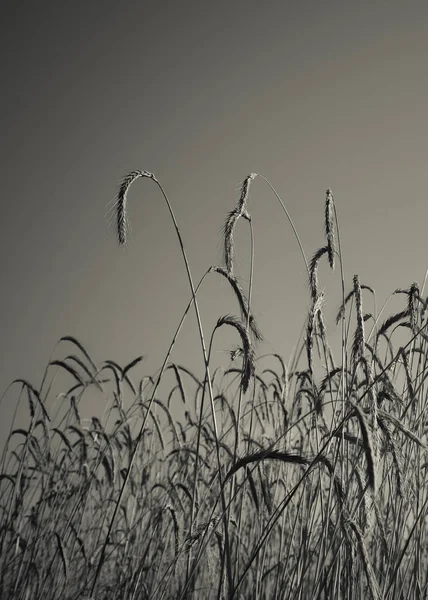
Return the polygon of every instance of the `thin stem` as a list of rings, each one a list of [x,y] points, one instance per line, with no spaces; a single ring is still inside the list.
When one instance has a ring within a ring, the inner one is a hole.
[[[299,246],[308,274],[308,276],[310,272],[309,267],[303,247],[299,236],[294,224],[288,211],[279,195],[267,178],[260,174],[257,175],[262,178],[269,186],[275,195],[287,217],[292,228]]]

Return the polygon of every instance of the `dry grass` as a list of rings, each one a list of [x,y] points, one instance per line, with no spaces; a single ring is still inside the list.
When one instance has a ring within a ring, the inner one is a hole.
[[[75,353],[50,361],[39,390],[23,379],[13,383],[28,406],[28,424],[12,427],[0,465],[0,598],[5,599],[68,599],[184,600],[189,598],[240,599],[422,599],[428,596],[428,488],[426,379],[428,370],[427,301],[418,284],[395,291],[405,299],[403,310],[380,320],[381,314],[363,312],[363,306],[372,306],[373,289],[354,278],[351,291],[346,291],[335,202],[331,190],[327,191],[324,217],[326,241],[308,263],[296,234],[309,273],[309,307],[304,338],[288,365],[279,355],[259,355],[261,335],[251,311],[251,282],[247,293],[234,273],[234,230],[241,215],[252,225],[247,207],[253,174],[245,178],[238,203],[227,217],[224,231],[225,267],[210,268],[195,288],[179,231],[168,200],[187,269],[191,296],[157,377],[133,375],[145,365],[142,356],[123,367],[110,360],[97,367],[81,343],[70,335],[61,339],[61,348],[71,344]],[[202,323],[197,321],[206,370],[200,375],[169,361],[173,346],[191,306],[197,307],[197,294],[206,276],[217,272],[231,284],[241,317],[219,317],[207,351]],[[334,361],[324,320],[324,295],[319,291],[318,266],[325,259],[332,270],[338,260],[343,291],[337,322],[342,330],[343,349],[339,363]],[[239,344],[224,371],[209,371],[214,332],[225,324],[235,330]],[[133,171],[122,183],[115,203],[118,243],[125,244],[128,224],[126,200],[130,185],[140,177],[158,180],[146,171]],[[107,398],[103,417],[84,420],[80,412],[86,397],[96,390]],[[53,376],[62,372],[65,392],[53,399]],[[170,409],[173,404],[184,408],[181,416]],[[293,228],[291,218],[274,190]]]

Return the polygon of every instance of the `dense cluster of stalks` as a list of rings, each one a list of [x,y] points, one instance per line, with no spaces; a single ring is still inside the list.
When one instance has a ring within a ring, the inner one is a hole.
[[[152,173],[135,170],[124,180],[114,206],[119,244],[127,242],[127,192],[136,179],[149,178],[159,186],[176,229],[189,281],[190,299],[157,376],[134,381],[131,376],[141,357],[124,367],[108,360],[99,369],[79,341],[70,336],[62,338],[61,347],[73,347],[74,353],[49,363],[40,390],[23,380],[15,381],[29,407],[29,427],[12,427],[2,458],[0,480],[0,598],[5,599],[71,599],[182,600],[190,598],[237,599],[426,599],[428,594],[428,508],[426,379],[428,350],[426,298],[417,284],[396,291],[404,301],[403,310],[388,317],[376,312],[373,290],[355,276],[349,288],[345,282],[335,201],[329,189],[325,199],[325,243],[308,262],[285,206],[268,181],[253,173],[244,180],[238,202],[227,217],[224,229],[224,266],[211,267],[195,287],[176,219],[164,190]],[[274,192],[292,226],[304,258],[310,294],[308,314],[300,344],[287,364],[279,355],[262,355],[258,350],[262,337],[251,310],[252,264],[247,291],[234,273],[234,231],[241,216],[253,231],[248,205],[249,188],[256,177],[264,180]],[[224,278],[234,292],[238,316],[221,316],[208,338],[198,309],[197,294],[206,276]],[[201,376],[170,360],[174,344],[189,310],[195,310],[205,369]],[[338,270],[343,293],[338,302],[337,328],[342,344],[333,352],[324,318],[324,296],[319,287],[318,270],[321,261]],[[238,343],[226,368],[211,370],[211,354],[215,332],[222,327],[231,328]],[[109,399],[102,418],[82,419],[80,413],[82,399],[95,387]],[[62,411],[54,412],[47,375],[58,369],[73,378],[73,386],[60,396]],[[166,392],[160,384],[167,380],[172,384]]]

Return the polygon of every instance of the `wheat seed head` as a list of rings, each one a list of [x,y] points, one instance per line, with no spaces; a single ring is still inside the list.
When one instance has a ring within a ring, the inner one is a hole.
[[[250,173],[244,180],[241,186],[241,190],[239,199],[233,210],[227,216],[224,228],[224,257],[226,268],[229,274],[233,274],[234,258],[234,229],[239,218],[242,217],[248,220],[251,219],[246,207],[246,203],[248,198],[250,185],[257,175],[256,173]]]
[[[155,176],[151,173],[141,170],[133,170],[125,177],[120,186],[115,204],[117,221],[117,229],[116,231],[119,245],[123,245],[126,243],[128,231],[130,226],[127,213],[127,194],[132,184],[139,178],[146,177],[156,181]]]
[[[328,257],[330,266],[332,270],[334,270],[335,264],[335,252],[336,254],[335,245],[334,225],[333,214],[333,197],[330,187],[326,190],[325,213],[325,232],[327,240]]]

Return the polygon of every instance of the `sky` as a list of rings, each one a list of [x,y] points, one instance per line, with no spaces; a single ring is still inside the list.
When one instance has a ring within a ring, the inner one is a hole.
[[[211,264],[222,264],[222,226],[239,196],[239,186],[250,172],[260,173],[271,182],[287,207],[309,259],[322,244],[325,189],[331,186],[337,207],[347,288],[357,272],[362,283],[376,288],[378,309],[394,289],[423,281],[428,264],[426,251],[428,123],[428,4],[424,1],[247,1],[117,2],[47,1],[40,3],[3,0],[0,9],[0,72],[2,84],[0,102],[2,194],[1,199],[0,269],[1,393],[16,378],[25,378],[38,388],[49,360],[77,352],[70,344],[55,345],[64,334],[78,338],[98,365],[108,358],[124,366],[140,354],[145,358],[135,371],[135,381],[159,368],[190,295],[180,248],[163,197],[153,181],[138,180],[128,197],[132,232],[129,245],[119,248],[105,212],[123,177],[134,168],[153,172],[168,194],[180,228],[196,283]],[[303,326],[309,299],[305,267],[292,231],[268,185],[260,177],[252,183],[248,205],[254,228],[255,257],[252,307],[266,341],[258,352],[279,352],[287,360]],[[218,317],[239,311],[226,282],[212,274],[200,292],[200,306],[207,339]],[[190,315],[171,359],[201,373],[202,362],[194,315]],[[247,222],[241,221],[236,231],[236,272],[248,286],[250,245]],[[332,321],[340,300],[340,274],[320,267],[320,285],[326,288],[326,319]],[[0,439],[8,434],[20,387],[12,386],[1,401]],[[227,351],[236,340],[218,333],[214,359],[228,367]],[[103,412],[105,398],[89,399],[87,414]],[[73,384],[70,377],[62,379],[63,393]]]

